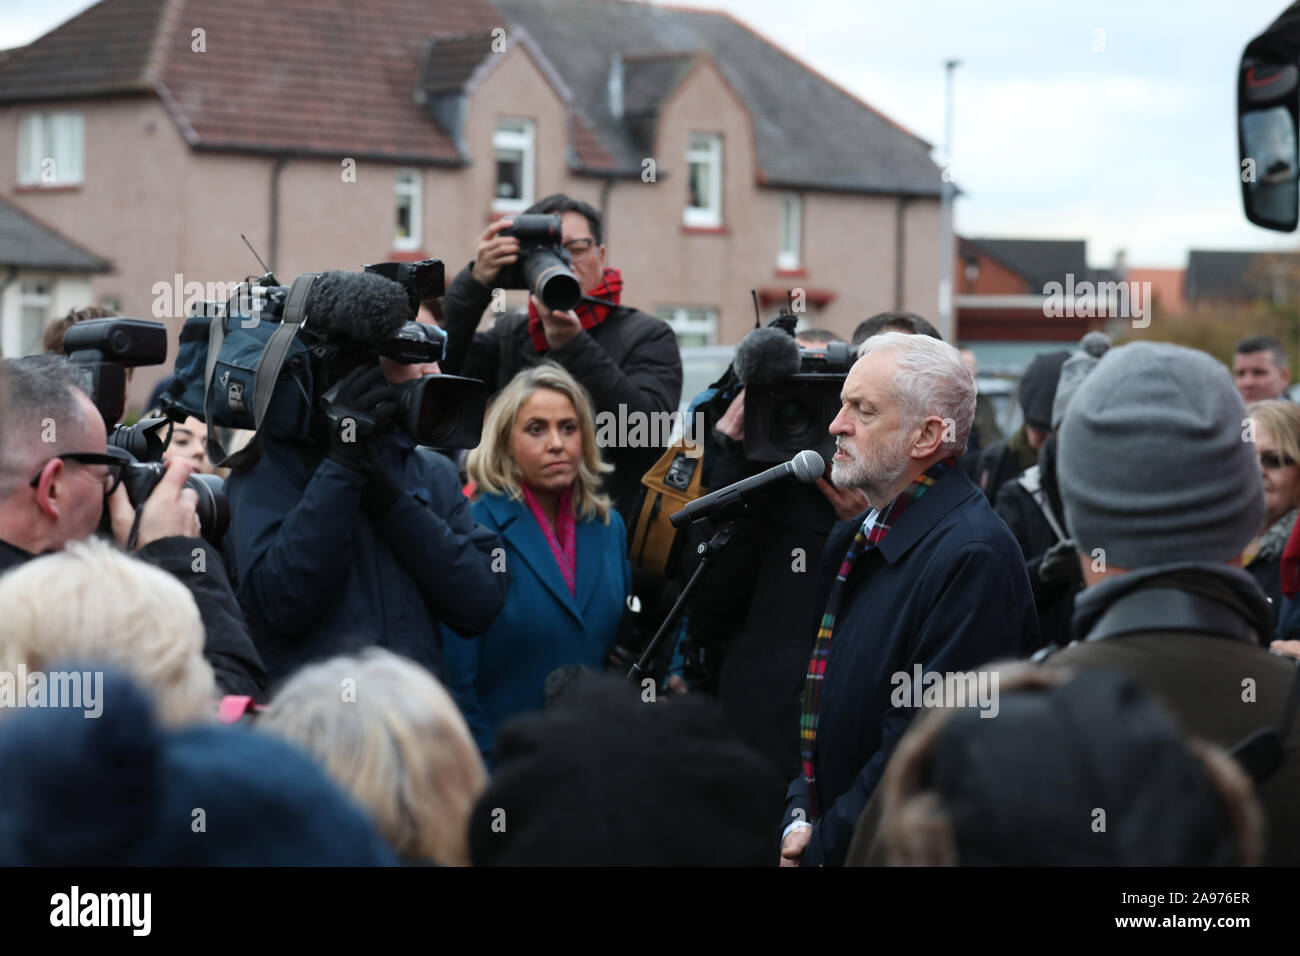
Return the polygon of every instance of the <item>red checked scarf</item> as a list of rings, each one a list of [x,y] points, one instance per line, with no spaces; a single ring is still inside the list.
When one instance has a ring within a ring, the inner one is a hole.
[[[819,818],[823,809],[817,803],[813,759],[819,714],[820,698],[829,651],[844,585],[855,562],[862,552],[878,546],[915,499],[920,497],[954,465],[955,459],[949,458],[934,465],[913,482],[879,513],[869,527],[866,520],[858,530],[850,545],[830,591],[827,606],[816,637],[807,672],[801,721],[801,751],[803,775],[808,785],[811,823]]]
[[[603,299],[619,305],[623,283],[620,271],[613,268],[605,268],[600,284],[586,294],[591,297]],[[608,307],[584,302],[580,302],[573,310],[581,321],[583,330],[589,330],[604,321],[612,310]],[[537,353],[544,353],[549,349],[540,315],[530,296],[528,311],[530,335]]]
[[[553,529],[540,504],[526,484],[522,484],[525,501],[544,534],[571,594],[576,596],[576,527],[572,504],[572,487],[565,490],[560,499],[557,511],[556,525]]]

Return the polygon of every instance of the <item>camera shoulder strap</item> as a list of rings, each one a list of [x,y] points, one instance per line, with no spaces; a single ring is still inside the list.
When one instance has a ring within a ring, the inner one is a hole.
[[[228,457],[209,431],[209,457],[216,461],[216,467],[252,467],[260,457],[262,426],[284,363],[297,332],[306,322],[306,307],[312,286],[318,274],[309,273],[296,276],[287,295],[282,320],[269,339],[260,358],[254,375],[253,408],[254,435],[244,448]],[[217,355],[225,336],[224,322],[212,322],[205,382],[205,416],[210,409],[212,378]],[[220,456],[219,462],[213,454],[214,449]]]

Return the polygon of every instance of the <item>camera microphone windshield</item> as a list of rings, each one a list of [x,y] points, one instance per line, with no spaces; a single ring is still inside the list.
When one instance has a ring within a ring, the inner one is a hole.
[[[734,359],[734,369],[737,377],[744,386],[758,386],[774,384],[789,379],[800,371],[801,357],[799,345],[793,337],[781,329],[769,326],[752,331],[744,337],[737,347]]]
[[[320,274],[313,284],[306,311],[307,317],[303,329],[318,338],[342,345],[372,346],[394,337],[412,317],[407,289],[400,283],[376,274],[363,272],[329,271]]]

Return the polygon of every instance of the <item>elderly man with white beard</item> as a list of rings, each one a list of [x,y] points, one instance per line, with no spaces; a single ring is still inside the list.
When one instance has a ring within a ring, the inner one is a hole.
[[[842,865],[854,830],[894,748],[916,714],[918,695],[925,706],[979,705],[975,695],[964,701],[939,700],[936,694],[914,695],[910,684],[918,670],[927,677],[966,674],[993,660],[1011,658],[1036,645],[1039,630],[1028,577],[1019,545],[983,495],[955,463],[964,450],[974,416],[976,382],[955,348],[934,338],[890,332],[867,339],[844,383],[841,410],[829,427],[837,442],[831,476],[836,486],[861,489],[870,505],[864,514],[835,526],[820,559],[815,604],[817,635],[806,678],[800,736],[803,771],[788,788],[780,861],[783,866]],[[961,687],[961,679],[940,680],[936,687]]]

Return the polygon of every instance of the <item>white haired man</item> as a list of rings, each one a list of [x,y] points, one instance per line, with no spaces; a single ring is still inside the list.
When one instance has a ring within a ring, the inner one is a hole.
[[[1013,657],[1037,643],[1039,630],[1028,577],[1019,545],[976,486],[955,463],[965,448],[975,413],[975,381],[955,347],[926,336],[889,332],[865,340],[843,386],[841,409],[829,429],[838,444],[831,471],[834,484],[864,491],[869,505],[866,513],[834,527],[820,561],[814,609],[821,614],[805,687],[801,733],[802,773],[788,788],[781,865],[842,865],[854,830],[894,748],[921,705],[952,704],[911,686],[920,674],[926,687],[933,687],[931,676],[966,673],[993,659]]]

